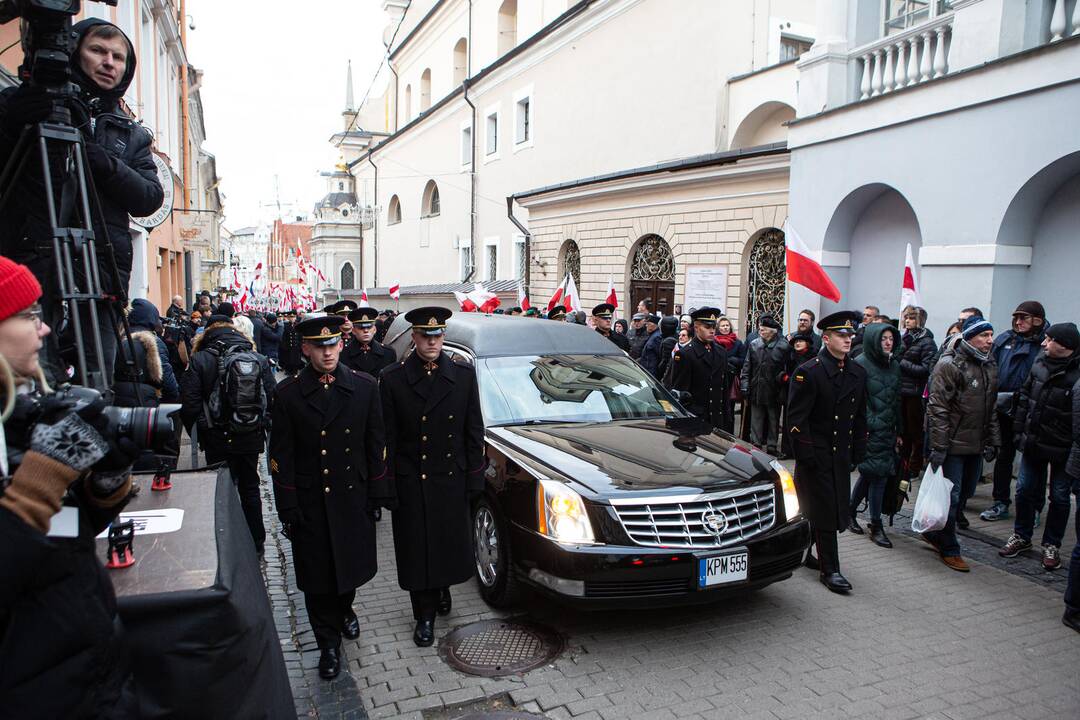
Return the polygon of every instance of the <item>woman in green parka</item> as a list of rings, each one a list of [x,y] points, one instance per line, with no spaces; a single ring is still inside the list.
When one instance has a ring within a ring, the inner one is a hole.
[[[900,386],[901,380],[899,358],[893,351],[900,346],[900,336],[897,329],[885,323],[873,323],[865,327],[863,352],[855,361],[867,370],[866,404],[868,436],[866,456],[858,467],[860,475],[851,496],[851,518],[849,529],[858,534],[864,534],[856,519],[857,506],[866,498],[871,520],[869,525],[870,539],[881,547],[892,548],[892,543],[885,534],[881,518],[882,503],[887,480],[896,472],[902,420]]]

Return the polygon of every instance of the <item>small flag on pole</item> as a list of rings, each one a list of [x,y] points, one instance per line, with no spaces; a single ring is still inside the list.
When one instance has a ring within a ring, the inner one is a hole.
[[[526,311],[532,308],[524,288],[523,282],[520,278],[518,281],[518,304],[522,311]]]
[[[915,266],[911,244],[908,243],[906,249],[906,255],[901,294],[900,305],[900,313],[902,314],[904,308],[911,305],[920,307],[921,303],[915,271]]]
[[[820,263],[811,257],[811,251],[789,222],[785,222],[783,230],[785,234],[786,254],[786,269],[787,277],[790,281],[803,286],[837,304],[841,300],[841,295],[838,288],[825,271]]]
[[[398,300],[400,296],[400,285],[397,283],[394,284],[389,287],[389,294],[392,299]]]

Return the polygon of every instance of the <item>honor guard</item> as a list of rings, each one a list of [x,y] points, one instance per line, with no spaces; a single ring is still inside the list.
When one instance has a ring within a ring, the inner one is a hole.
[[[308,364],[295,378],[287,378],[278,384],[278,399],[273,410],[269,463],[278,515],[292,546],[297,586],[304,594],[306,609],[320,651],[319,672],[321,677],[332,680],[341,670],[341,638],[356,639],[359,635],[359,624],[352,608],[356,588],[370,580],[377,571],[375,526],[368,510],[381,505],[392,505],[393,486],[387,473],[383,422],[377,383],[369,376],[338,363],[342,347],[341,326],[345,320],[338,316],[310,318],[296,325]]]
[[[629,352],[630,346],[629,340],[623,335],[617,332],[612,331],[612,317],[615,309],[614,305],[607,303],[601,303],[593,308],[592,314],[596,331],[613,342],[617,346],[625,352]]]
[[[296,375],[304,365],[304,360],[301,347],[301,339],[296,330],[296,320],[297,314],[295,310],[287,310],[280,313],[284,326],[279,351],[279,363],[282,369],[289,375]]]
[[[567,312],[567,309],[561,305],[557,305],[548,311],[547,319],[552,320],[565,321]]]
[[[695,310],[691,315],[693,326],[693,339],[684,347],[676,350],[672,359],[672,389],[688,392],[691,398],[685,405],[689,412],[708,421],[714,427],[721,426],[730,383],[726,349],[714,342],[716,324],[722,314],[717,308],[706,307]]]
[[[810,523],[819,558],[808,557],[808,564],[819,568],[821,582],[832,592],[845,593],[853,589],[850,583],[840,572],[836,534],[847,528],[850,517],[850,477],[852,469],[865,455],[867,436],[866,405],[866,370],[848,358],[852,337],[860,320],[860,313],[841,311],[823,318],[817,325],[823,336],[823,347],[819,354],[796,369],[790,380],[786,422],[796,462],[794,476],[800,507]]]
[[[342,317],[345,321],[341,328],[343,345],[347,349],[352,342],[352,324],[348,316],[359,307],[355,301],[349,300],[339,300],[325,309],[328,315],[336,315]]]
[[[341,362],[354,369],[378,377],[382,369],[397,362],[395,350],[384,346],[374,339],[376,332],[375,323],[379,313],[375,308],[366,307],[356,309],[349,313],[348,318],[352,326],[352,341],[342,353]]]
[[[433,644],[435,614],[446,615],[452,610],[449,586],[469,580],[475,569],[470,526],[470,500],[484,489],[485,461],[483,427],[475,370],[469,365],[457,362],[442,351],[445,328],[452,311],[439,307],[413,309],[404,317],[411,324],[414,351],[401,361],[385,369],[379,378],[390,463],[395,483],[398,505],[393,512],[393,531],[399,586],[410,593],[415,621],[414,642],[421,647]]]

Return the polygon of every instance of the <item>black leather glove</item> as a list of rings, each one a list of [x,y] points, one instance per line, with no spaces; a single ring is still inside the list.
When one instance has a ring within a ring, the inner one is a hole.
[[[946,456],[946,451],[942,450],[932,450],[929,459],[931,467],[936,472],[942,465]]]
[[[990,445],[992,446],[986,446],[983,450],[982,455],[986,463],[990,463],[994,462],[998,454],[998,447]]]
[[[282,524],[282,531],[286,538],[293,541],[295,532],[304,522],[304,517],[299,507],[287,508],[279,511],[278,516]]]
[[[48,117],[52,109],[52,100],[42,87],[23,84],[10,95],[6,105],[2,121],[2,129],[10,138],[17,138],[21,133],[24,126],[43,121]]]

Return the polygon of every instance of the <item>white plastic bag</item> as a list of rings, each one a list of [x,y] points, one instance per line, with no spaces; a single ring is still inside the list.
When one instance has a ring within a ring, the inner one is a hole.
[[[945,477],[940,467],[935,471],[928,465],[923,477],[915,504],[910,528],[915,532],[921,533],[943,529],[947,522],[950,506],[953,483]]]

